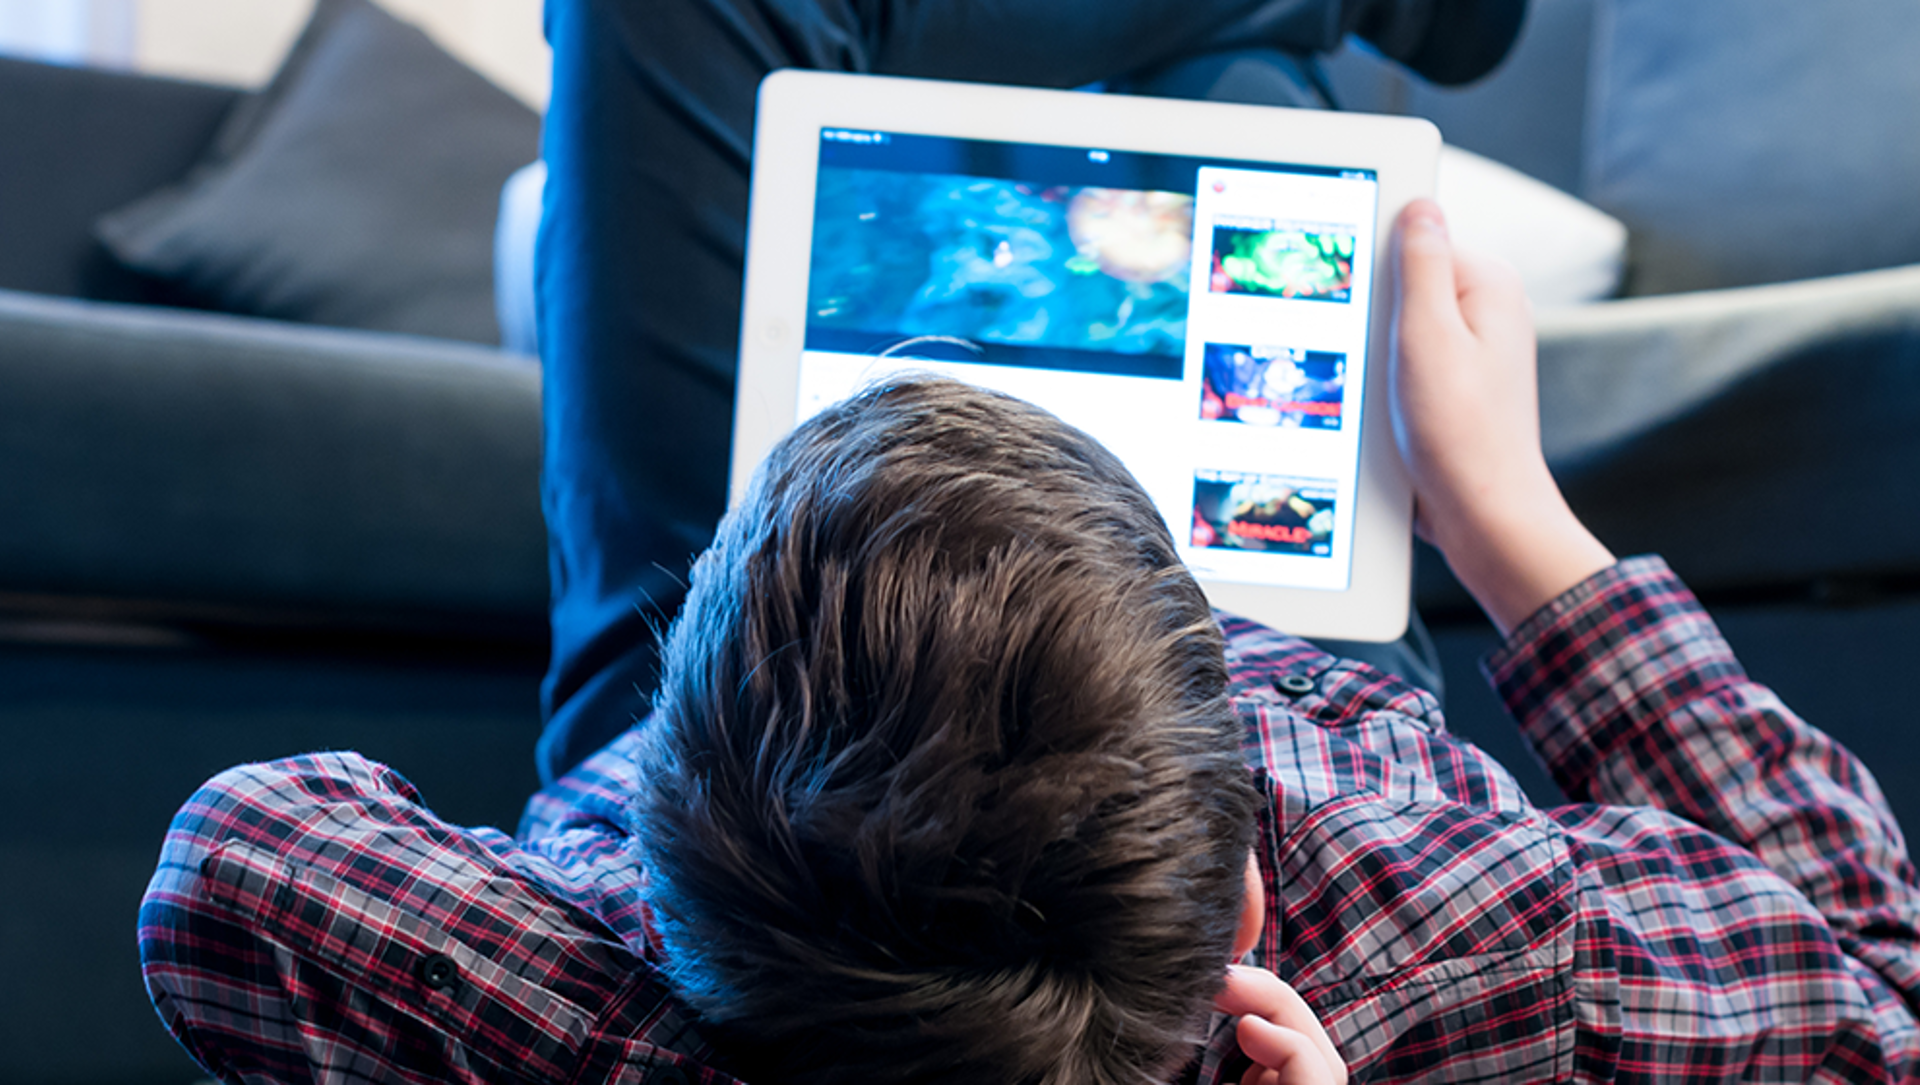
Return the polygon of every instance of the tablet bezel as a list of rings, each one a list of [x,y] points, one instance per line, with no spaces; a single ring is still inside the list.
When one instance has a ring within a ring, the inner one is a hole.
[[[1301,636],[1370,641],[1394,640],[1408,625],[1413,498],[1392,434],[1388,405],[1388,351],[1392,293],[1390,249],[1392,222],[1409,201],[1432,194],[1440,144],[1438,129],[1419,119],[783,69],[764,79],[758,97],[729,498],[736,505],[765,453],[795,425],[807,302],[816,178],[822,128],[830,127],[1284,164],[1333,166],[1375,171],[1378,188],[1372,294],[1352,532],[1353,548],[1347,590],[1274,587],[1198,578],[1213,605]]]

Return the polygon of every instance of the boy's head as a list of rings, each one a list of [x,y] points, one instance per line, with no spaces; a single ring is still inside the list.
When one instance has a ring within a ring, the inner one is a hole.
[[[1221,635],[1154,507],[1122,465],[1092,439],[1033,406],[951,382],[922,379],[880,386],[808,421],[775,450],[696,568],[685,611],[666,641],[663,679],[633,807],[650,905],[676,987],[706,1018],[749,1080],[1103,1083],[1151,1081],[1179,1068],[1224,979],[1240,913],[1255,799],[1228,699]]]

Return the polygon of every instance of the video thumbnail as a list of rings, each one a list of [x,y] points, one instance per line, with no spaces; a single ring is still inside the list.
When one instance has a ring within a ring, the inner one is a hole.
[[[809,288],[809,347],[818,335],[826,349],[873,349],[916,336],[948,337],[972,343],[1049,348],[1068,359],[1063,368],[1100,368],[1072,356],[1092,352],[1180,358],[1183,354],[1193,246],[1193,197],[1179,193],[1042,184],[969,176],[830,167],[819,172]],[[1044,357],[1017,364],[1049,365]],[[1177,361],[1165,375],[1178,379]],[[864,335],[865,347],[846,347]]]
[[[1198,471],[1195,480],[1192,545],[1197,547],[1320,556],[1331,556],[1336,491],[1329,481],[1235,472]]]
[[[1338,430],[1341,426],[1346,360],[1344,353],[1302,350],[1295,348],[1207,343],[1203,349],[1203,373],[1200,418],[1272,427]]]
[[[1349,302],[1351,294],[1355,233],[1275,225],[1254,220],[1220,218],[1213,227],[1211,291],[1215,293],[1238,293],[1295,299]]]

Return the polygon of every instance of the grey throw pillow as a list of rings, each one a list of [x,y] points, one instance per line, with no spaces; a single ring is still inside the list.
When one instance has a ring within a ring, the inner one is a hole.
[[[1920,262],[1920,139],[1914,139],[1920,108],[1920,12],[1910,0],[1851,0],[1842,4],[1796,0],[1599,0],[1583,197],[1625,222],[1631,232],[1629,291],[1646,294],[1774,282]]]
[[[102,217],[96,231],[114,256],[137,271],[167,281],[200,304],[220,310],[304,322],[499,343],[493,296],[492,242],[501,184],[537,153],[539,120],[533,111],[367,0],[322,0],[271,85],[234,108],[205,158],[179,183]]]

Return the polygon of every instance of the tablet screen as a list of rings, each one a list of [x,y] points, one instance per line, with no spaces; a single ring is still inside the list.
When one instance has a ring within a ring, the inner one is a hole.
[[[1155,155],[1106,149],[982,141],[841,128],[821,129],[797,422],[882,377],[904,372],[939,373],[1035,402],[1100,440],[1126,463],[1160,508],[1189,566],[1204,579],[1283,587],[1343,590],[1349,585],[1379,184],[1371,170]]]

